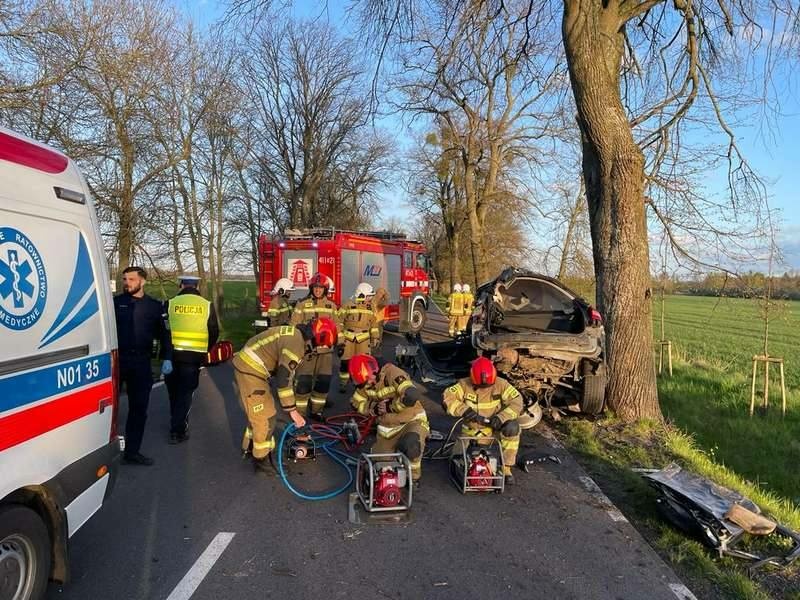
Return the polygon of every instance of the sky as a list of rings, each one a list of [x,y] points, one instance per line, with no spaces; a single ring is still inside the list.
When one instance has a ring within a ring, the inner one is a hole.
[[[793,90],[780,99],[782,115],[774,120],[774,127],[765,132],[756,124],[735,128],[738,143],[753,168],[766,182],[770,208],[775,211],[776,235],[784,262],[774,269],[779,273],[787,269],[800,271],[800,92]],[[345,0],[296,0],[288,10],[297,18],[322,19],[348,34],[355,28],[348,20]],[[201,26],[207,26],[224,15],[226,4],[215,0],[171,0],[174,5]],[[395,185],[383,192],[384,205],[391,207],[382,211],[384,217],[408,218],[412,212],[405,203],[399,186]],[[376,126],[392,131],[398,137],[398,148],[407,147],[415,133],[396,116],[380,118]],[[705,187],[708,193],[721,196],[725,194],[725,179],[718,173],[707,181]],[[751,267],[764,269],[763,265],[755,264]]]

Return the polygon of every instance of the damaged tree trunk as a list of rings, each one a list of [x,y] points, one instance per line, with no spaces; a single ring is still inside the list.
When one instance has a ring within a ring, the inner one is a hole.
[[[610,407],[625,421],[644,419],[662,419],[657,393],[655,369],[652,357],[652,329],[648,243],[644,193],[644,156],[635,141],[620,97],[619,77],[624,41],[619,3],[600,0],[564,0],[563,36],[583,144],[583,169],[587,195],[597,286],[597,304],[606,322],[608,379],[606,396]]]

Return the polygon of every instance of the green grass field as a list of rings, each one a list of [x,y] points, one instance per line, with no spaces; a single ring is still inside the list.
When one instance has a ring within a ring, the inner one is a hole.
[[[741,299],[681,296],[668,296],[665,303],[665,338],[672,340],[676,359],[673,379],[663,375],[659,380],[660,401],[665,416],[683,431],[693,435],[698,446],[718,462],[727,466],[751,481],[800,505],[800,473],[797,468],[800,458],[800,308],[799,302],[787,302],[779,306],[770,324],[770,354],[784,358],[787,393],[787,416],[781,418],[778,374],[776,366],[771,368],[770,410],[749,418],[749,409],[753,355],[763,353],[763,322],[758,301]],[[660,302],[657,298],[654,308],[655,336],[659,336]],[[759,384],[756,392],[761,393],[764,384]]]

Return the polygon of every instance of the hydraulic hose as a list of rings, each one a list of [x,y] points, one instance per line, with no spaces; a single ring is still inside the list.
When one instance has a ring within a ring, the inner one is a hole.
[[[333,447],[344,439],[342,435],[334,428],[327,425],[313,425],[311,431],[312,438],[316,435],[315,443],[320,438],[326,440],[318,446],[332,459],[344,468],[348,476],[347,482],[340,487],[328,492],[316,494],[310,494],[300,491],[291,484],[286,473],[283,462],[283,449],[287,439],[296,435],[297,430],[293,423],[289,423],[284,429],[278,445],[277,459],[278,463],[277,467],[280,478],[286,487],[294,494],[303,500],[316,501],[325,500],[333,498],[348,490],[354,481],[354,475],[352,467],[347,463],[354,461],[353,457]],[[338,432],[339,436],[335,437]]]

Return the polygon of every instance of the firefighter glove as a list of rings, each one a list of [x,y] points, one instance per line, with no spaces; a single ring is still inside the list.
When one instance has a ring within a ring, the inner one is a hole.
[[[164,360],[162,363],[161,367],[161,371],[162,375],[166,376],[172,373],[173,369],[173,366],[171,360]]]
[[[386,414],[387,412],[387,406],[386,402],[379,402],[375,407],[375,411],[376,415],[381,416]]]
[[[493,415],[490,420],[489,425],[493,430],[499,430],[503,427],[503,423],[501,419],[498,415]]]
[[[475,410],[471,408],[467,408],[467,409],[461,416],[465,422],[469,422],[480,421],[481,419]]]
[[[341,358],[343,356],[344,352],[345,349],[343,345],[339,345],[336,349],[337,356]]]

